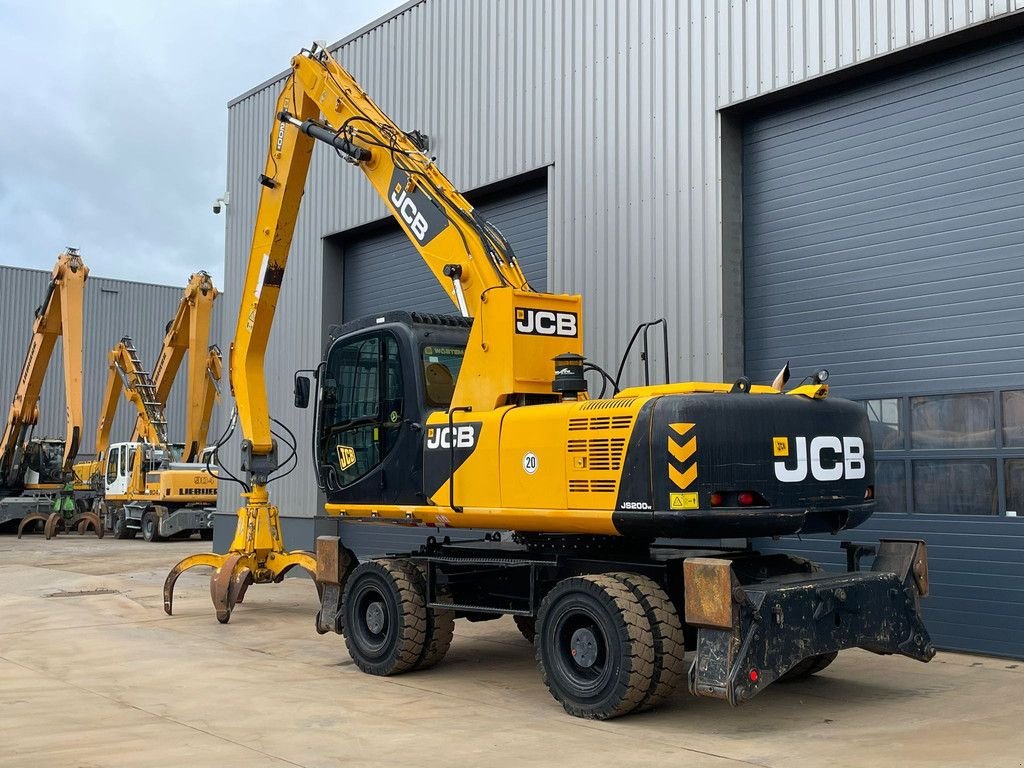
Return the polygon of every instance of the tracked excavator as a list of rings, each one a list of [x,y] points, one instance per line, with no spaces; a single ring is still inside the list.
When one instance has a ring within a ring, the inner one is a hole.
[[[296,565],[314,573],[320,596],[316,630],[341,633],[354,664],[369,674],[392,675],[431,667],[443,658],[452,640],[454,620],[511,616],[535,647],[541,678],[555,699],[573,716],[605,719],[656,707],[683,685],[693,694],[741,704],[777,680],[803,677],[824,669],[842,649],[857,647],[929,661],[935,652],[918,608],[928,589],[927,548],[919,541],[847,542],[848,571],[832,574],[801,558],[724,545],[722,540],[852,530],[873,513],[874,460],[868,421],[860,405],[830,396],[824,370],[785,392],[786,375],[765,387],[742,378],[730,383],[682,382],[620,388],[618,379],[584,358],[582,297],[533,291],[505,238],[470,205],[425,153],[419,133],[401,131],[324,48],[316,45],[296,56],[277,103],[229,369],[241,429],[243,504],[229,553],[192,555],[173,567],[164,584],[165,611],[171,614],[174,582],[188,567],[212,566],[211,592],[219,620],[225,623],[251,583],[275,582]],[[459,316],[390,311],[349,323],[333,333],[313,378],[296,374],[295,405],[315,407],[313,445],[316,476],[330,515],[371,525],[420,525],[440,529],[423,547],[359,562],[338,537],[319,537],[314,553],[285,550],[267,485],[286,468],[296,441],[268,416],[264,356],[313,148],[319,142],[366,176],[450,298]],[[498,530],[475,541],[450,542],[445,529]],[[589,396],[587,371],[610,383],[611,397]],[[275,433],[287,438],[288,457],[280,459]]]
[[[89,271],[77,250],[69,247],[59,257],[52,271],[43,301],[36,310],[32,338],[25,357],[0,444],[0,529],[17,525],[19,534],[41,525],[48,539],[61,529],[85,531],[90,526],[102,537],[102,530],[94,514],[80,510],[75,504],[73,496],[73,464],[82,437],[83,323],[84,287]],[[66,413],[65,438],[37,438],[32,434],[40,416],[38,402],[54,347],[58,338],[62,339]]]

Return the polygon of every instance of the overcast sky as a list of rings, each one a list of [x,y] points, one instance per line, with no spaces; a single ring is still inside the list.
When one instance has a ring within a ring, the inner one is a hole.
[[[334,42],[401,4],[401,0],[47,0],[0,0],[0,69],[4,74],[5,107],[0,145],[0,264],[50,269],[64,245],[78,246],[93,275],[183,286],[190,272],[205,268],[223,288],[224,217],[211,214],[211,202],[225,191],[227,101],[287,68],[292,55],[315,39]]]

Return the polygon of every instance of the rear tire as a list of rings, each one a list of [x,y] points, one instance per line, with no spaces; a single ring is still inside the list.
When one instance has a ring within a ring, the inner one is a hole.
[[[158,522],[155,514],[152,510],[148,510],[142,514],[141,523],[141,528],[143,539],[148,542],[160,541],[162,538],[158,532]]]
[[[533,616],[513,616],[516,626],[521,634],[529,643],[533,644],[536,636],[536,620]]]
[[[803,679],[822,671],[832,663],[838,656],[838,652],[816,655],[806,658],[781,676],[779,677],[778,682],[790,682]]]
[[[642,703],[651,687],[654,673],[654,651],[651,626],[643,607],[630,589],[616,578],[606,575],[588,575],[565,579],[557,584],[542,602],[537,619],[536,654],[543,681],[554,698],[561,703],[566,712],[577,717],[605,720],[629,713]]]
[[[677,610],[662,587],[649,577],[632,573],[615,573],[610,575],[618,579],[629,588],[640,603],[651,625],[654,651],[654,672],[647,695],[635,711],[644,711],[659,706],[672,696],[686,675],[684,634]]]
[[[416,588],[421,576],[413,564],[407,561],[382,559],[362,563],[353,570],[346,583],[342,603],[343,632],[347,649],[355,665],[365,673],[381,676],[400,674],[416,667],[423,657],[427,634],[427,611],[422,590]]]

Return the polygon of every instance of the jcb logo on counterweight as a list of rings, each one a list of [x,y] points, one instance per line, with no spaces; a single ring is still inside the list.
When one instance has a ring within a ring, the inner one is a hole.
[[[526,308],[516,308],[515,329],[517,334],[523,334],[547,336],[572,337],[578,337],[578,317],[576,313],[541,310]]]
[[[781,482],[791,483],[805,481],[809,472],[814,479],[822,482],[864,479],[866,472],[863,438],[857,437],[818,436],[811,439],[809,447],[807,437],[800,436],[795,438],[773,437],[773,455],[784,459],[774,462],[775,477]],[[796,466],[787,466],[794,461]]]

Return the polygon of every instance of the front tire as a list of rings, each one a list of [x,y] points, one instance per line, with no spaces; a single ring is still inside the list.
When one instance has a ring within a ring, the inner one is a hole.
[[[643,607],[630,588],[612,575],[588,575],[565,579],[555,586],[542,602],[537,619],[537,659],[543,680],[552,695],[569,714],[583,718],[604,720],[627,714],[642,704],[652,686],[655,656],[651,625]]]
[[[381,676],[400,674],[415,668],[423,656],[427,635],[427,612],[423,591],[417,588],[421,580],[419,572],[413,564],[407,561],[382,559],[362,563],[353,570],[346,583],[342,603],[342,624],[346,647],[355,665],[365,673]]]
[[[162,538],[158,532],[158,521],[155,514],[152,510],[148,510],[142,514],[141,523],[141,528],[143,539],[148,542],[160,541]]]
[[[112,529],[114,539],[123,540],[134,539],[136,534],[135,530],[128,527],[125,512],[122,510],[115,511]]]

